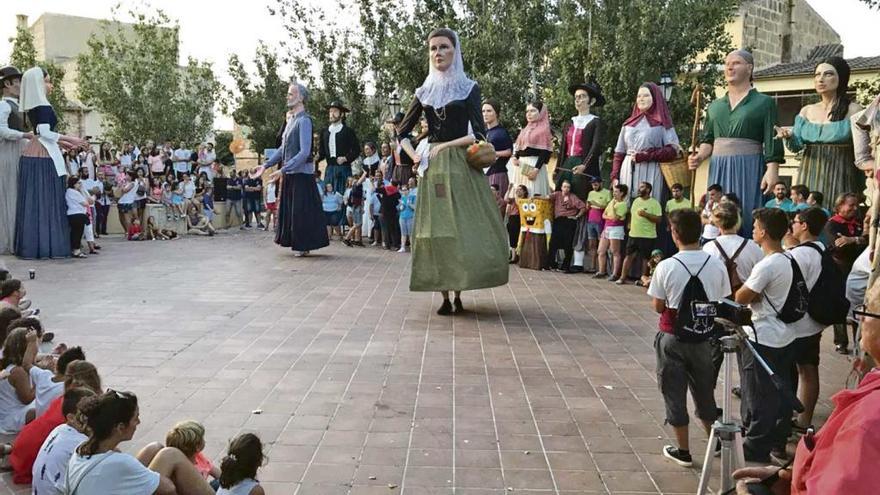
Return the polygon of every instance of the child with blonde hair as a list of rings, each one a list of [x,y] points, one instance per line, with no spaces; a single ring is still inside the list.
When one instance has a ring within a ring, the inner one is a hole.
[[[207,480],[210,478],[219,479],[221,474],[220,469],[215,466],[202,452],[205,447],[205,427],[198,422],[193,420],[187,420],[177,423],[166,435],[165,443],[167,447],[174,447],[181,451],[194,465],[199,473]]]

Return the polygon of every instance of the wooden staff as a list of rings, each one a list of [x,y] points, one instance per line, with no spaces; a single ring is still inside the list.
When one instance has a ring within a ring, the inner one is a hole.
[[[701,112],[702,88],[701,84],[697,83],[695,86],[691,96],[691,104],[694,106],[695,112],[694,120],[692,129],[691,154],[696,154],[698,150],[697,135],[700,119]],[[695,192],[696,170],[690,170],[691,209],[695,207],[696,190]]]

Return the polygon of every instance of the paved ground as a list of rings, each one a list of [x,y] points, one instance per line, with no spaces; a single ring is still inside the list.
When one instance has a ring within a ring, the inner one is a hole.
[[[442,494],[459,495],[629,493],[694,493],[698,472],[665,462],[659,451],[672,432],[663,427],[663,404],[656,387],[652,345],[656,321],[642,288],[616,286],[587,277],[513,269],[509,286],[465,294],[466,315],[451,317],[435,316],[438,296],[408,292],[409,255],[368,248],[346,248],[338,243],[305,260],[273,245],[267,233],[237,232],[210,238],[134,243],[105,238],[102,255],[85,260],[27,262],[4,258],[16,276],[25,277],[28,267],[36,267],[37,279],[26,284],[58,341],[82,345],[109,387],[134,391],[140,399],[142,422],[128,451],[163,438],[168,427],[188,417],[202,421],[208,430],[207,455],[219,460],[228,439],[242,431],[257,431],[265,442],[269,461],[259,475],[268,493],[309,495]],[[823,345],[821,418],[828,414],[827,396],[841,387],[848,367],[845,358],[832,353],[829,331]],[[0,479],[0,493],[29,493],[27,488],[13,491],[7,474]],[[701,453],[705,443],[699,440],[691,449]]]

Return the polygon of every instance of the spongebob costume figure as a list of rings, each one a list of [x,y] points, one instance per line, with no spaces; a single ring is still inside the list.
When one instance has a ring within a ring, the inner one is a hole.
[[[539,270],[545,268],[549,239],[552,232],[553,205],[550,199],[542,197],[535,197],[531,198],[521,198],[516,200],[520,215],[521,222],[520,235],[517,248],[520,256],[519,267],[528,269]]]

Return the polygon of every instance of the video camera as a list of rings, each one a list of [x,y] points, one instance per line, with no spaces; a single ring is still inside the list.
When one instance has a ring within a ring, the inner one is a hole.
[[[717,322],[726,327],[739,327],[751,325],[752,315],[751,309],[726,298],[716,302],[700,303],[694,303],[694,312],[696,317],[712,317]]]

